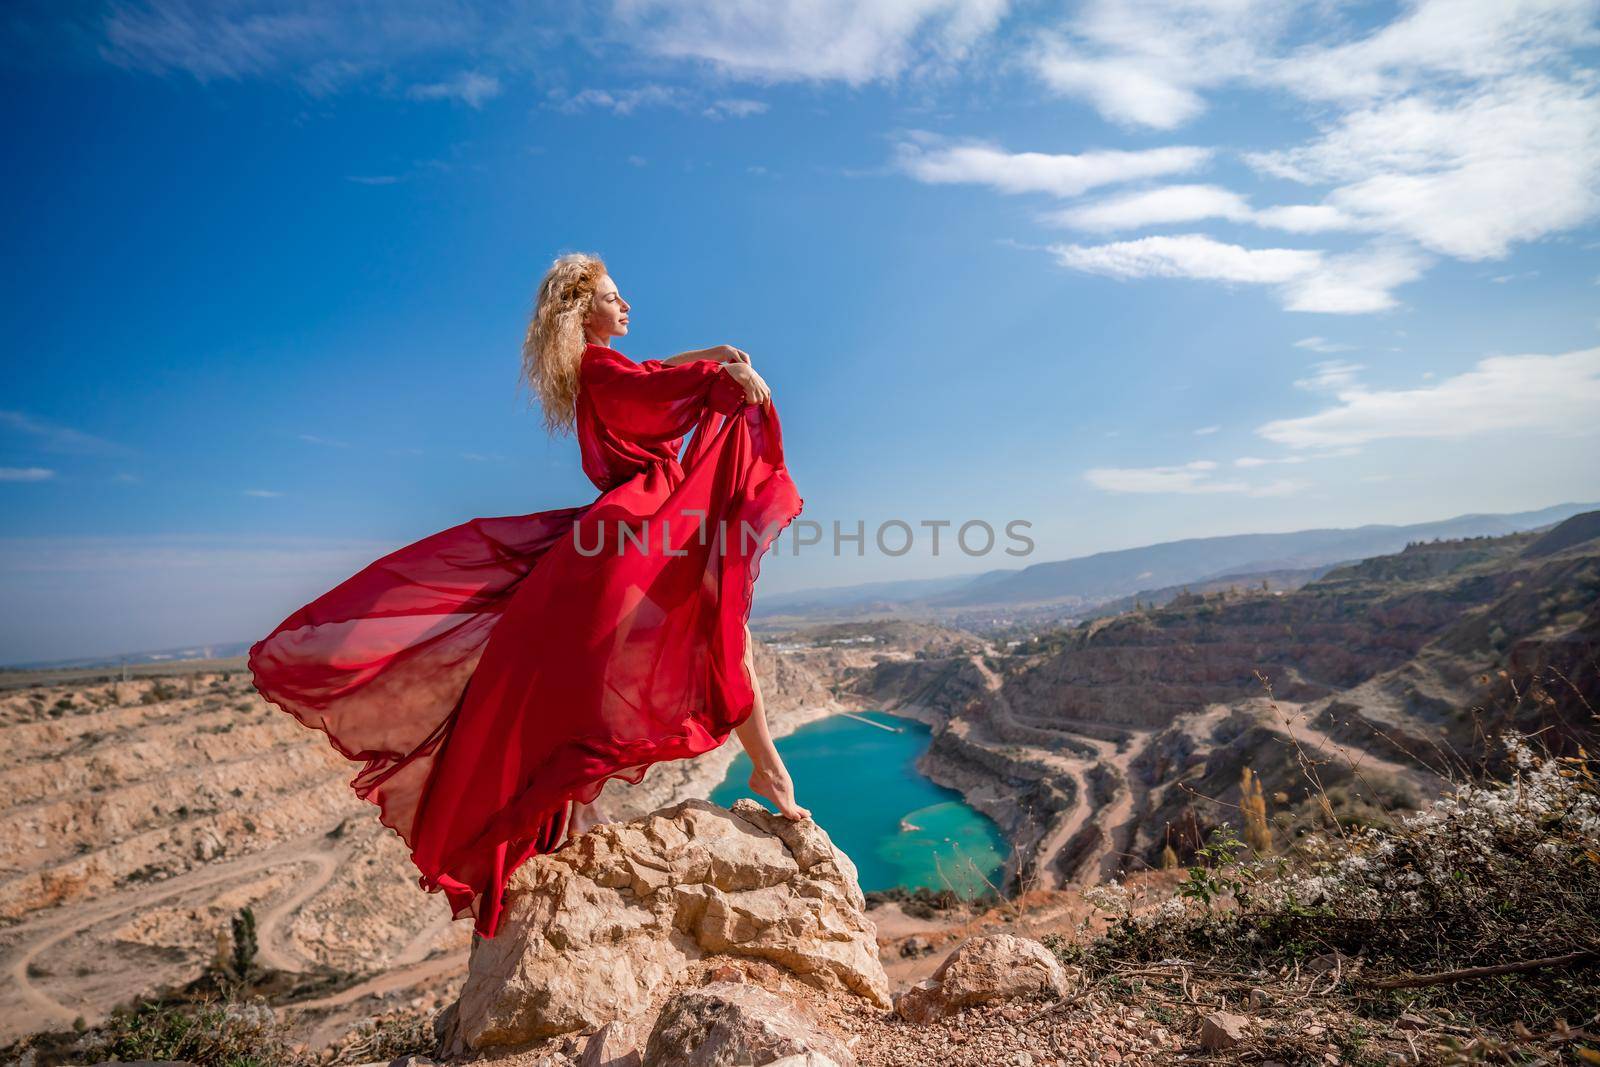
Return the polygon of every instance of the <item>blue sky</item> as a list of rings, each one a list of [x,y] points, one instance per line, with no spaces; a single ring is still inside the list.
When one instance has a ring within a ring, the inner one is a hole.
[[[1600,408],[1600,23],[1595,2],[1471,0],[1346,4],[1213,0],[1042,5],[987,0],[788,4],[623,0],[562,14],[545,4],[161,3],[13,4],[0,26],[12,164],[5,169],[7,389],[0,403],[0,588],[6,597],[0,663],[249,638],[389,549],[474,516],[524,513],[593,500],[571,438],[548,439],[517,380],[519,347],[537,278],[560,252],[599,251],[635,312],[622,349],[637,360],[726,342],[748,350],[773,388],[806,518],[823,524],[1027,519],[1035,562],[1189,536],[1430,519],[1600,499],[1594,411]],[[1018,560],[929,550],[926,534],[902,557],[777,546],[763,565],[762,590],[979,571]]]

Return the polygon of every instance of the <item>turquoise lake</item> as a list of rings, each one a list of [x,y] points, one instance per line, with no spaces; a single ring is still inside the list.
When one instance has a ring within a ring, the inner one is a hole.
[[[936,785],[916,772],[913,762],[930,744],[931,729],[923,723],[882,713],[867,713],[863,717],[896,729],[889,731],[846,715],[832,715],[774,741],[795,782],[796,798],[856,865],[863,891],[905,887],[951,888],[964,897],[981,894],[998,881],[1009,847],[993,822],[961,801],[959,792]],[[710,801],[726,807],[740,797],[752,797],[774,812],[771,802],[754,794],[746,785],[752,766],[747,754],[737,754],[726,780],[711,793]]]

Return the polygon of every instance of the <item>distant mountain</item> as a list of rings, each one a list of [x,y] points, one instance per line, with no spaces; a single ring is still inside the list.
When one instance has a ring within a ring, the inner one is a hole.
[[[820,588],[772,594],[757,593],[757,615],[786,614],[802,614],[812,611],[827,611],[914,602],[953,591],[967,589],[983,578],[969,575],[947,578],[899,580]]]
[[[1432,522],[1404,525],[1370,524],[1352,528],[1313,529],[1284,533],[1192,538],[1038,564],[1015,570],[997,570],[953,580],[889,582],[797,592],[760,598],[756,614],[798,616],[874,605],[908,614],[920,609],[935,613],[974,607],[1018,607],[1050,603],[1080,603],[1086,608],[1140,591],[1236,576],[1314,569],[1401,551],[1410,542],[1503,535],[1548,527],[1600,505],[1593,503],[1567,503],[1533,511],[1510,514],[1469,514]]]
[[[1569,547],[1600,537],[1600,510],[1576,516],[1561,523],[1525,550],[1524,555],[1531,557],[1550,555],[1564,550]]]
[[[85,657],[65,660],[7,664],[1,670],[24,670],[98,668],[125,664],[130,665],[232,658],[247,655],[250,642],[223,642],[204,645],[193,645],[161,650],[125,653],[121,655]]]

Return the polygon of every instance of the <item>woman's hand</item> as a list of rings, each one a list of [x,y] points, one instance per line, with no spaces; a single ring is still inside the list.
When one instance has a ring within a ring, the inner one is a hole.
[[[771,393],[770,389],[762,378],[748,362],[725,362],[722,369],[744,388],[747,402],[753,404],[764,404],[770,399]]]
[[[703,358],[710,358],[722,363],[736,363],[751,364],[750,355],[742,350],[729,345],[724,344],[705,349]]]

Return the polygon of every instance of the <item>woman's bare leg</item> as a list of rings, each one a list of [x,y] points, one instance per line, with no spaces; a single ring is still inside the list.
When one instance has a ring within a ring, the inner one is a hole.
[[[574,803],[569,820],[568,837],[576,836],[609,820],[597,796],[595,802],[588,804]]]
[[[754,768],[748,783],[751,789],[774,803],[785,817],[796,820],[810,817],[809,809],[800,806],[795,802],[793,782],[773,743],[766,718],[764,701],[753,659],[753,640],[746,625],[746,635],[744,664],[754,691],[754,704],[750,716],[734,729],[745,751],[751,758]]]

